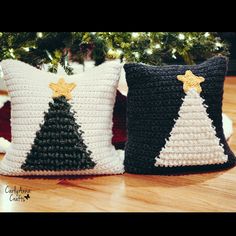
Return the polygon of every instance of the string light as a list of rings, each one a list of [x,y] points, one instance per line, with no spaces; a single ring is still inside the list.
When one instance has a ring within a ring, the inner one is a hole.
[[[132,35],[133,38],[137,38],[139,35],[139,33],[135,32],[133,32]]]
[[[14,49],[12,48],[9,49],[10,55],[12,58],[15,58],[14,51]]]
[[[113,52],[114,51],[110,48],[109,47],[108,54],[112,54]]]
[[[111,48],[109,48],[108,53],[109,56],[113,58],[118,58],[123,52],[123,51],[119,49],[115,50]]]
[[[23,47],[23,49],[27,52],[29,52],[29,47]]]
[[[118,55],[119,57],[123,52],[123,51],[119,49],[117,49],[116,52]]]
[[[204,38],[205,36],[206,38],[210,36],[209,32],[207,32],[204,34]]]
[[[41,32],[37,32],[37,36],[38,38],[42,38],[43,37],[43,33]]]
[[[156,50],[157,49],[161,48],[161,46],[158,42],[155,46]]]
[[[188,45],[192,47],[193,45],[193,41],[192,43],[193,39],[191,36],[188,36],[187,40],[185,41],[189,44]]]
[[[48,52],[50,51],[46,50],[47,55],[50,60],[53,60],[52,55]]]
[[[177,57],[175,55],[176,50],[177,51],[174,47],[172,50],[172,58],[176,59]]]
[[[178,35],[178,37],[180,40],[184,40],[185,39],[185,35],[181,33]]]
[[[176,48],[173,48],[172,50],[172,54],[175,54],[176,50],[177,52]]]
[[[135,58],[139,58],[140,56],[141,55],[137,52],[133,52],[133,56],[134,54]]]
[[[151,55],[153,53],[152,49],[147,49],[146,52],[147,54]]]
[[[223,47],[223,44],[219,42],[216,42],[215,44],[216,48],[220,48]]]

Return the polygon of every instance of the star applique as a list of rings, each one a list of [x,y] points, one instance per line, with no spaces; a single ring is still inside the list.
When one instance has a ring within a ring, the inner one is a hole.
[[[199,93],[201,93],[202,89],[200,85],[205,79],[202,77],[194,75],[190,70],[187,70],[185,73],[185,75],[178,75],[177,78],[179,81],[183,82],[183,88],[186,94],[189,90],[193,88],[194,89]]]
[[[71,92],[76,86],[76,84],[74,83],[66,83],[62,77],[57,83],[50,83],[49,86],[53,91],[53,96],[52,96],[53,98],[61,96],[65,96],[66,98],[66,99],[70,100],[72,97]]]

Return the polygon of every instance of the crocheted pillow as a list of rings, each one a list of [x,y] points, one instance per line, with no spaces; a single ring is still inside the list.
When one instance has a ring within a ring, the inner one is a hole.
[[[226,73],[227,63],[226,58],[220,56],[212,58],[201,64],[195,65],[185,65],[153,66],[140,63],[133,63],[125,64],[126,78],[129,89],[127,100],[127,117],[128,139],[125,152],[125,170],[130,173],[153,174],[173,174],[191,172],[207,171],[227,168],[235,165],[236,160],[225,139],[222,126],[222,103],[224,79]]]
[[[11,116],[12,138],[12,143],[5,156],[0,163],[0,173],[7,175],[68,175],[113,174],[123,173],[123,152],[114,148],[111,143],[112,137],[112,116],[118,82],[121,69],[121,64],[114,62],[107,62],[79,75],[66,76],[61,78],[54,74],[39,70],[25,63],[15,60],[4,60],[1,63],[12,104]]]
[[[126,139],[127,141],[126,128],[126,97],[117,90],[115,101],[115,103],[113,113],[113,123],[112,130],[113,134],[112,141],[112,145],[114,145],[116,149],[120,149],[124,150]],[[10,109],[11,105],[10,101],[6,101],[5,104],[1,103],[1,98],[3,97],[3,103],[6,99],[6,96],[1,96],[0,94],[0,153],[5,153],[11,141],[11,137],[10,116]],[[230,137],[231,133],[230,134],[231,130],[230,131],[231,126],[229,126],[231,121],[226,116],[227,133]]]

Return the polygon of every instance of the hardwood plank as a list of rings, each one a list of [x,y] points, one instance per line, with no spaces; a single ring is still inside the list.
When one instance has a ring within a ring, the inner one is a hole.
[[[180,212],[184,211],[201,212],[211,211],[218,212],[227,212],[236,211],[236,167],[229,170],[212,173],[184,175],[182,176],[168,176],[136,175],[128,174],[112,176],[83,177],[59,179],[60,178],[29,178],[0,176],[0,211],[7,212],[21,211],[34,212],[48,212],[52,211],[77,212],[103,212],[112,211],[151,212],[155,211],[168,212]],[[236,78],[230,77],[225,81],[225,89],[223,110],[234,122],[234,131],[236,127]],[[26,188],[31,190],[29,199],[23,202],[9,201],[9,193],[5,193],[6,186]],[[229,143],[232,149],[236,152],[236,134],[234,133],[230,139]]]

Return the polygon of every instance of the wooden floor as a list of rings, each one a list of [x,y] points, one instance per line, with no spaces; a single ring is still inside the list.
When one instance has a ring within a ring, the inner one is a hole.
[[[215,173],[198,174],[181,176],[148,176],[127,174],[114,176],[108,176],[88,177],[72,179],[42,179],[36,178],[32,179],[0,176],[0,211],[9,212],[19,211],[24,212],[46,212],[50,211],[77,212],[81,212],[114,211],[118,212],[122,211],[139,212],[154,212],[179,212],[184,211],[203,212],[208,211],[215,212],[236,211],[236,168]],[[225,85],[225,90],[223,111],[234,121],[234,131],[236,128],[236,78],[227,78]],[[16,198],[15,201],[9,201],[10,193],[5,193],[5,190],[14,189],[15,188],[30,189],[29,198],[23,202]],[[236,131],[229,142],[232,149],[236,152]]]

